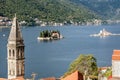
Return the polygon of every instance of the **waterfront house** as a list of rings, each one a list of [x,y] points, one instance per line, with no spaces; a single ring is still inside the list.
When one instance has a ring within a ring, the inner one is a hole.
[[[111,80],[120,80],[120,70],[119,72],[120,68],[120,50],[115,50],[113,51],[112,60],[112,78],[108,79]]]

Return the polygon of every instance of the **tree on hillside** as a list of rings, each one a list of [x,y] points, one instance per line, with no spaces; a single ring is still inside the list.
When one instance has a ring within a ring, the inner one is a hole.
[[[97,64],[95,57],[92,55],[82,55],[82,54],[71,63],[67,73],[65,73],[65,75],[63,76],[65,76],[77,70],[84,75],[88,76],[92,78],[94,78],[98,75]]]
[[[4,10],[5,0],[0,0],[0,16],[3,16],[4,11],[3,13]]]

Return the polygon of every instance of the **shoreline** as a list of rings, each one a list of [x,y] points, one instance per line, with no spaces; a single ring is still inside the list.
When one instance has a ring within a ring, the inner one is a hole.
[[[37,37],[38,40],[58,40],[64,38],[63,36],[60,37],[55,39],[51,37]]]
[[[9,28],[11,26],[0,26],[0,28]]]

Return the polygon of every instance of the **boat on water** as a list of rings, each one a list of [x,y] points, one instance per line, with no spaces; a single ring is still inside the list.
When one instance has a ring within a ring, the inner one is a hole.
[[[108,30],[103,29],[101,30],[100,31],[98,34],[93,34],[89,36],[91,36],[98,37],[96,36],[100,37],[104,37],[108,36],[113,35],[112,33],[107,31]]]

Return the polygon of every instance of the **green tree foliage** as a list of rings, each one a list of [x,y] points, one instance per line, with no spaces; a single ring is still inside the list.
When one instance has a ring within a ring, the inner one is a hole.
[[[87,76],[92,76],[93,77],[98,75],[98,69],[97,71],[98,67],[97,69],[97,63],[95,57],[92,56],[94,55],[84,55],[82,54],[71,63],[67,73],[65,73],[65,76],[77,70],[84,75],[86,73]]]
[[[4,9],[5,1],[4,0],[0,0],[0,16],[3,16],[4,12],[3,13]]]
[[[110,68],[108,68],[104,74],[104,76],[108,78],[108,77],[112,75],[112,69]]]
[[[70,2],[69,0],[1,0],[0,3],[0,15],[2,15],[6,16],[10,18],[12,18],[15,13],[17,14],[19,21],[24,20],[28,22],[33,21],[30,19],[38,18],[40,20],[48,22],[50,21],[57,22],[61,22],[73,20],[74,21],[81,21],[90,19],[97,18],[95,14],[89,10],[87,9],[83,6],[79,6]],[[31,25],[35,23],[33,23],[28,24]]]
[[[60,36],[60,31],[56,30],[58,31],[55,30],[51,31],[46,30],[41,32],[40,33],[40,37],[52,37],[53,32],[54,33],[58,33]],[[55,37],[55,36],[54,35],[54,37]]]

